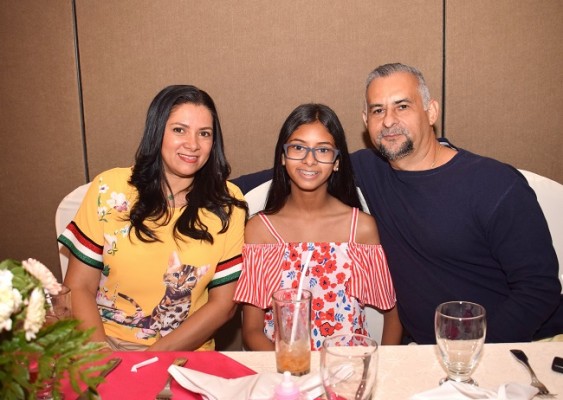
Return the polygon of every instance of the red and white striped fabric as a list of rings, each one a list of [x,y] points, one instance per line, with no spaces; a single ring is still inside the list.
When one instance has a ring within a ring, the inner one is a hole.
[[[274,291],[280,288],[297,287],[302,274],[306,274],[303,288],[311,291],[313,295],[312,308],[313,331],[317,330],[317,337],[330,336],[336,332],[358,332],[366,334],[365,319],[363,305],[367,304],[385,310],[392,308],[396,302],[395,293],[382,246],[355,243],[355,236],[358,214],[358,210],[354,208],[348,243],[286,243],[265,215],[258,214],[266,226],[279,243],[269,244],[246,244],[243,249],[243,264],[234,299],[239,302],[248,303],[266,310],[265,332],[269,337],[273,332],[273,324],[271,312],[271,298]],[[311,261],[305,268],[302,263],[306,258],[307,253],[313,251]],[[313,342],[313,349],[317,343],[322,344],[322,339]]]

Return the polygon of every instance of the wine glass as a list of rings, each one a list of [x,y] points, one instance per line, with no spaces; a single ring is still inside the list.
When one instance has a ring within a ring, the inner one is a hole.
[[[475,303],[464,301],[453,301],[440,304],[437,308],[435,314],[435,332],[437,344],[439,349],[442,363],[447,371],[447,376],[440,381],[440,385],[449,380],[477,385],[476,381],[470,377],[479,359],[486,335],[486,312],[483,306]]]
[[[321,350],[321,375],[326,395],[328,400],[345,400],[349,399],[362,400],[371,399],[375,386],[378,356],[377,350],[378,346],[375,340],[367,336],[356,334],[336,335],[325,340]]]
[[[55,294],[46,293],[45,297],[46,305],[44,327],[49,327],[55,324],[60,320],[72,318],[71,297],[71,290],[66,286],[62,285],[59,293]],[[54,361],[51,366],[52,376],[42,379],[40,387],[36,391],[34,400],[53,400],[54,396],[53,390],[54,386]],[[39,376],[39,366],[37,357],[32,357],[29,362],[29,374],[31,382],[35,382]]]
[[[61,289],[59,293],[54,295],[52,294],[47,294],[46,299],[47,305],[45,319],[45,325],[50,325],[55,323],[59,320],[72,318],[71,294],[71,290],[66,286],[62,285]]]

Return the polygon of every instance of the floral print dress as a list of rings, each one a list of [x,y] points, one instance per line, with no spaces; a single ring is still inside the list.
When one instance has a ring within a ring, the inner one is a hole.
[[[288,243],[279,235],[267,217],[263,213],[258,214],[278,243],[274,244],[246,244],[243,249],[243,267],[235,295],[236,301],[249,303],[266,310],[264,325],[264,333],[273,341],[274,335],[274,325],[271,304],[271,297],[274,291],[280,288],[297,288],[302,275],[305,274],[303,288],[312,292],[311,315],[312,324],[311,339],[311,348],[316,351],[321,347],[325,337],[347,333],[356,333],[369,335],[365,317],[364,304],[368,304],[384,310],[392,308],[395,304],[395,294],[382,246],[355,243],[355,236],[358,214],[358,209],[354,208],[352,212],[349,243],[328,242]],[[309,266],[302,266],[302,262],[308,258],[309,252],[313,252]]]

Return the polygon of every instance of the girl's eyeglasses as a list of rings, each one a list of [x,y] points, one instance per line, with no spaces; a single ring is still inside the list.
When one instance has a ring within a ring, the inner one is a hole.
[[[296,160],[302,160],[306,158],[311,151],[315,160],[320,163],[331,164],[335,162],[340,152],[338,149],[334,149],[329,147],[309,147],[298,144],[284,144],[283,147],[285,155],[287,159]]]

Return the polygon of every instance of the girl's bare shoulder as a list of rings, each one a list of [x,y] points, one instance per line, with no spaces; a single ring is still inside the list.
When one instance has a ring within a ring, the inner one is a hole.
[[[358,222],[356,230],[356,242],[364,244],[380,244],[380,240],[377,225],[374,217],[364,212],[360,211],[358,215]]]
[[[266,226],[264,222],[258,215],[255,215],[249,219],[245,227],[245,243],[263,244],[266,243],[276,243],[276,241]]]

